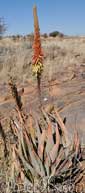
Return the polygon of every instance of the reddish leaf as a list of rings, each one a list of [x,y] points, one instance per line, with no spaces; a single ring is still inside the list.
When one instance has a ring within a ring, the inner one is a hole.
[[[47,154],[51,152],[50,151],[52,150],[54,144],[52,130],[52,126],[51,122],[49,122],[47,130],[47,141],[46,150]]]
[[[42,161],[44,148],[44,144],[46,137],[46,130],[43,130],[39,140],[38,149],[38,154]]]
[[[50,153],[50,157],[52,162],[53,163],[57,157],[59,147],[60,141],[60,137],[58,127],[56,123],[56,143],[53,147]]]
[[[76,129],[74,136],[74,142],[75,154],[78,155],[80,148],[80,143],[79,136],[77,131]]]
[[[64,124],[62,120],[62,119],[56,109],[55,111],[55,115],[56,113],[57,120],[61,128],[62,132],[64,136],[66,146],[69,146],[69,142],[67,129]]]

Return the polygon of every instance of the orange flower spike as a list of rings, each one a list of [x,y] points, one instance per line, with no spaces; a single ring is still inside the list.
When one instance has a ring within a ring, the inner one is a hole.
[[[40,33],[39,25],[37,13],[37,9],[35,5],[33,9],[34,23],[34,42],[33,47],[34,53],[32,61],[33,73],[33,75],[34,73],[37,77],[39,73],[40,76],[43,70],[43,54],[41,46]]]

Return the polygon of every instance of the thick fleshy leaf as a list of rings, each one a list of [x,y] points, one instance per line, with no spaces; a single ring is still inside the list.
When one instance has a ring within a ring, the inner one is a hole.
[[[24,167],[24,169],[26,172],[30,171],[31,173],[31,178],[35,178],[33,177],[37,174],[35,170],[24,158],[22,152],[21,152],[17,149],[15,149],[16,153],[21,160]],[[31,179],[30,180],[31,182]]]
[[[34,142],[35,136],[36,138],[35,131],[33,124],[33,120],[32,113],[31,110],[28,118],[28,120],[29,124],[28,122],[29,126],[29,132],[31,136],[31,137],[33,140]]]
[[[19,124],[18,125],[16,121],[14,121],[14,125],[15,125],[18,131],[18,135],[19,143],[19,148],[22,149],[23,148],[24,155],[27,160],[27,155],[25,146],[25,142],[24,139],[23,132],[25,128],[22,128]]]
[[[46,169],[46,173],[49,178],[51,172],[51,170],[50,172],[51,164],[51,160],[49,155],[48,155],[45,160],[44,164]]]
[[[74,134],[74,143],[75,155],[77,156],[79,152],[80,148],[80,143],[79,136],[77,130],[76,130]]]
[[[38,154],[41,160],[43,161],[43,157],[44,145],[46,138],[46,130],[43,130],[41,135],[40,138],[38,146]]]
[[[68,163],[68,159],[65,159],[59,167],[56,172],[56,176],[57,175],[61,172],[62,172],[66,171],[67,167],[65,166],[68,166],[69,168],[70,163]],[[72,164],[72,163],[71,162],[71,164]]]
[[[53,147],[49,154],[50,154],[50,156],[52,163],[54,162],[57,157],[59,147],[60,143],[60,136],[57,124],[56,122],[56,143]]]
[[[39,141],[41,134],[38,121],[36,119],[35,122],[36,130],[38,141]]]
[[[59,125],[62,131],[65,141],[65,146],[68,147],[69,147],[70,143],[69,145],[68,133],[67,129],[62,120],[62,119],[59,114],[57,110],[55,108],[55,114]]]
[[[52,170],[50,178],[52,176],[55,176],[56,171],[59,166],[60,162],[64,159],[64,153],[63,148],[61,148],[57,157],[54,163],[53,164],[52,168],[51,166]]]
[[[27,154],[26,150],[24,137],[21,129],[20,132],[20,137],[19,135],[20,139],[19,139],[21,147],[23,150],[24,155],[26,160],[27,160]]]
[[[46,150],[47,156],[49,154],[52,149],[54,145],[53,135],[52,130],[52,125],[50,121],[47,128],[47,139]]]
[[[41,176],[44,176],[45,174],[44,168],[42,162],[39,157],[37,153],[35,151],[33,147],[31,142],[27,136],[26,132],[24,133],[25,135],[25,137],[28,145],[30,157],[31,159],[31,163],[33,167],[34,167],[36,172]]]

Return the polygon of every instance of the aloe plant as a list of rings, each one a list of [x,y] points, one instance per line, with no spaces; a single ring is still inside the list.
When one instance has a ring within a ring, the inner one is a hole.
[[[63,138],[65,139],[68,137],[66,136],[67,132],[66,128],[60,116],[57,111],[57,117],[56,114],[56,110],[54,110],[54,113],[48,115],[45,111],[46,110],[42,109],[42,116],[45,123],[45,128],[43,128],[41,122],[40,122],[33,117],[31,113],[29,114],[28,119],[28,124],[22,124],[17,120],[11,120],[11,126],[12,130],[17,137],[17,144],[13,146],[12,154],[13,154],[12,158],[14,158],[14,162],[12,164],[12,168],[13,173],[12,175],[14,178],[14,171],[16,171],[17,175],[16,179],[20,179],[21,181],[26,182],[30,186],[31,184],[31,188],[35,187],[36,192],[41,191],[39,192],[44,192],[48,189],[46,188],[52,189],[54,189],[53,188],[57,190],[59,182],[60,184],[65,184],[69,182],[76,184],[77,178],[78,180],[78,175],[81,174],[80,177],[81,179],[83,174],[82,175],[81,158],[80,145],[78,133],[76,131],[75,134],[73,144],[68,146],[66,139],[65,143],[63,143]],[[58,120],[59,118],[60,122]]]
[[[52,190],[59,192],[63,192],[62,187],[67,186],[68,188],[68,183],[72,188],[72,184],[76,185],[81,179],[83,177],[82,162],[82,158],[81,151],[80,142],[77,130],[75,130],[73,143],[71,145],[69,142],[68,135],[68,131],[57,110],[54,106],[50,112],[45,112],[44,107],[41,108],[41,119],[39,119],[30,109],[30,113],[27,115],[23,113],[23,106],[17,88],[12,79],[11,78],[10,86],[12,95],[15,99],[17,114],[16,118],[11,117],[10,122],[10,127],[12,131],[15,141],[11,148],[11,178],[18,183],[22,183],[30,188],[30,193],[34,191],[35,193],[41,192],[45,193],[46,191],[50,192],[52,188]],[[72,189],[69,191],[72,192]]]

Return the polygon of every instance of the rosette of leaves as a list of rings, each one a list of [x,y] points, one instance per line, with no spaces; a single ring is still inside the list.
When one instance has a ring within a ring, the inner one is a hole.
[[[44,122],[44,124],[41,123],[36,116],[33,116],[31,111],[30,113],[27,122],[23,125],[20,121],[11,119],[11,128],[15,136],[17,136],[17,143],[13,145],[12,156],[13,154],[12,158],[14,158],[14,162],[12,162],[12,170],[13,172],[12,177],[16,176],[16,179],[28,184],[28,188],[32,187],[31,188],[33,191],[35,187],[35,192],[44,192],[48,189],[50,190],[54,190],[62,192],[62,190],[61,186],[67,185],[68,188],[68,184],[72,186],[72,184],[76,185],[81,178],[83,177],[82,164],[82,159],[80,143],[79,138],[77,130],[74,135],[74,140],[72,145],[69,144],[67,138],[68,138],[68,134],[65,126],[59,114],[55,109],[53,113],[47,114],[42,108],[42,122]],[[16,172],[17,176],[15,174]]]
[[[10,122],[10,128],[13,134],[14,142],[11,147],[11,175],[10,179],[15,182],[20,183],[18,184],[22,183],[29,188],[30,193],[34,191],[34,187],[36,193],[43,192],[43,193],[49,189],[54,190],[58,192],[63,192],[62,187],[66,186],[67,188],[69,183],[70,192],[73,192],[72,185],[76,186],[75,185],[82,179],[83,175],[82,159],[80,142],[77,130],[75,130],[73,143],[71,144],[69,143],[68,132],[65,125],[60,116],[56,109],[52,107],[51,111],[46,112],[42,107],[41,110],[41,119],[38,118],[35,113],[30,111],[29,115],[24,114],[23,111],[21,99],[17,90],[17,88],[13,81],[11,81],[10,86],[13,98],[14,97],[17,109],[17,115],[15,118],[11,117]]]

